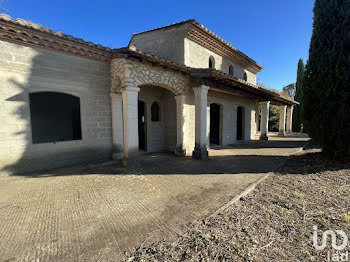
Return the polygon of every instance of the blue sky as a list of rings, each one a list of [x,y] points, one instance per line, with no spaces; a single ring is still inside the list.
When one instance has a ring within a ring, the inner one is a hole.
[[[96,43],[115,48],[126,46],[133,32],[138,32],[193,18],[264,66],[258,77],[266,86],[280,90],[284,86],[295,81],[298,58],[303,58],[305,63],[308,56],[308,51],[312,30],[312,11],[314,0],[266,0],[196,1],[184,0],[170,1],[142,1],[138,0],[124,1],[101,0],[97,1],[79,0],[10,0],[5,7],[10,11],[6,12],[14,18],[21,18],[41,24],[54,30],[63,32]]]

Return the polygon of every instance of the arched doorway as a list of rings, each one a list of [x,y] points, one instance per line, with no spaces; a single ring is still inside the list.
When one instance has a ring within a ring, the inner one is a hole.
[[[221,116],[221,109],[220,105],[216,104],[217,103],[212,103],[210,106],[210,143],[213,144],[220,145],[220,134]]]
[[[138,106],[139,144],[139,148],[141,151],[154,152],[158,152],[165,151],[174,152],[176,147],[177,137],[176,101],[174,95],[174,93],[165,88],[155,85],[142,85],[138,94],[139,102]]]
[[[139,150],[146,151],[146,110],[146,104],[142,101],[139,100],[138,103],[138,127],[139,145]]]
[[[238,107],[237,108],[237,137],[236,135],[237,140],[244,140],[244,108],[240,106]]]

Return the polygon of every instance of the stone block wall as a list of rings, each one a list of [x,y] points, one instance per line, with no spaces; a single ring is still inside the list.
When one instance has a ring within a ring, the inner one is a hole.
[[[109,64],[83,58],[45,49],[27,46],[8,41],[0,40],[0,166],[0,174],[31,172],[73,164],[110,158],[112,144],[110,92],[110,74]],[[60,92],[80,97],[82,140],[69,141],[52,143],[33,144],[32,139],[29,100],[29,93],[34,92],[43,91]]]

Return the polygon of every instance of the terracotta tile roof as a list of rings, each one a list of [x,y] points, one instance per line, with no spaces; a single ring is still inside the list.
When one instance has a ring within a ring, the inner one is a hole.
[[[125,47],[113,50],[113,58],[122,57],[127,54],[138,57],[151,63],[155,63],[162,66],[176,70],[189,75],[202,73],[207,76],[211,75],[218,79],[224,80],[228,80],[228,82],[235,83],[234,85],[247,91],[266,96],[273,100],[292,105],[298,104],[299,103],[290,98],[283,97],[277,90],[262,88],[264,87],[259,87],[241,79],[237,78],[218,70],[209,68],[205,69],[199,69],[190,67],[173,62],[168,60],[161,57],[156,56],[149,53],[145,53],[133,46]]]
[[[39,24],[34,23],[30,21],[27,21],[21,18],[13,19],[8,15],[6,14],[0,14],[0,20],[8,22],[19,25],[46,33],[68,40],[82,44],[85,44],[91,47],[95,47],[96,48],[107,51],[111,51],[111,48],[102,46],[103,45],[93,43],[93,42],[82,40],[84,39],[74,37],[70,35],[65,34],[62,32],[55,32],[52,30]]]
[[[0,38],[21,42],[31,45],[35,45],[40,47],[44,47],[73,54],[90,58],[103,61],[109,61],[111,56],[111,48],[85,41],[80,38],[76,38],[70,35],[67,35],[61,32],[55,32],[50,29],[38,24],[20,19],[13,19],[6,14],[0,14]]]

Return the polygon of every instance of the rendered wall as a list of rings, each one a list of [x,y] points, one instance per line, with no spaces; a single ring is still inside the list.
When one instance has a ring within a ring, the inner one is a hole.
[[[210,103],[216,103],[222,106],[222,124],[222,128],[220,136],[222,137],[222,146],[237,143],[236,134],[237,136],[237,107],[242,106],[244,109],[244,140],[251,140],[256,135],[256,119],[255,115],[256,101],[254,100],[225,94],[209,90],[208,95],[208,102],[207,106],[208,118],[208,130],[210,123]],[[194,96],[193,91],[189,91],[186,100],[186,114],[187,120],[185,141],[186,149],[186,154],[191,155],[194,148],[195,140],[195,119]]]
[[[180,25],[172,27],[163,29],[144,33],[143,34],[135,35],[132,38],[129,45],[134,45],[138,49],[144,52],[150,53],[159,57],[161,57],[179,64],[184,64],[184,38],[186,30],[189,25]]]
[[[44,49],[31,47],[7,41],[0,40],[0,168],[0,173],[15,173],[30,172],[69,165],[84,162],[110,158],[112,142],[111,135],[110,80],[109,65],[104,63]],[[61,92],[80,97],[81,120],[82,126],[82,140],[49,143],[33,144],[32,140],[29,101],[29,92],[52,91]]]
[[[195,68],[208,68],[209,64],[209,56],[213,56],[215,60],[215,69],[216,69],[228,74],[229,72],[229,66],[233,64],[234,72],[234,76],[237,78],[243,79],[245,71],[247,74],[247,82],[256,85],[256,75],[244,69],[237,64],[213,52],[186,38],[184,41],[185,51],[184,55],[185,59],[184,64],[187,66]]]
[[[176,145],[176,104],[174,96],[171,92],[163,88],[159,87],[147,87],[141,85],[138,98],[146,104],[146,133],[147,137],[146,141],[147,145],[147,152],[166,151],[174,152]],[[156,122],[151,121],[151,106],[153,102],[157,102],[160,107],[160,121]]]

